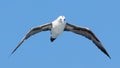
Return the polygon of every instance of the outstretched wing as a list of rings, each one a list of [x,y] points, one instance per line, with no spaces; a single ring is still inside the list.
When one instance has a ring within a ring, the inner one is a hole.
[[[16,48],[12,51],[11,56],[23,42],[31,36],[39,32],[44,31],[51,30],[52,24],[50,23],[48,24],[47,24],[33,28],[27,33],[19,43]]]
[[[70,31],[75,33],[78,34],[82,35],[91,40],[92,40],[93,43],[104,53],[110,58],[111,58],[104,47],[103,46],[102,44],[92,31],[87,28],[80,27],[67,23],[66,22],[66,26],[64,30],[66,31]]]

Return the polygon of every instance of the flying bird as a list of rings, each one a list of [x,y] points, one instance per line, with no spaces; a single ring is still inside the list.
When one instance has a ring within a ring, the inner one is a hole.
[[[50,39],[52,43],[63,31],[70,31],[77,34],[81,35],[87,38],[93,42],[100,50],[110,58],[111,58],[109,54],[107,53],[106,49],[105,49],[100,41],[90,29],[88,28],[81,27],[73,25],[65,21],[65,16],[59,16],[58,18],[50,23],[47,23],[47,24],[32,28],[30,30],[23,38],[19,43],[16,48],[12,51],[11,56],[18,48],[18,46],[19,48],[21,44],[27,39],[31,36],[37,33],[44,31],[48,31],[48,29],[51,33],[51,36]]]

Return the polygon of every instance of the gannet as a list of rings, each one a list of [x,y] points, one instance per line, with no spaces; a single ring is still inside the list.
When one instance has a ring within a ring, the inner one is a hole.
[[[48,29],[51,33],[51,36],[50,39],[52,43],[63,31],[70,31],[77,34],[81,35],[87,38],[93,42],[100,50],[110,58],[111,58],[109,54],[107,53],[106,49],[105,49],[100,41],[92,31],[88,28],[77,26],[71,24],[65,21],[65,16],[59,16],[58,18],[50,23],[45,24],[37,27],[31,28],[30,30],[23,38],[19,43],[16,48],[12,51],[11,56],[23,42],[31,36],[37,33],[44,31],[48,31]]]

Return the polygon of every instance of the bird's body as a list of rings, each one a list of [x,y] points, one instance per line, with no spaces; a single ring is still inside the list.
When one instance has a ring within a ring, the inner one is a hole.
[[[51,35],[51,41],[53,41],[64,31],[65,25],[66,24],[64,20],[62,21],[63,20],[59,20],[59,17],[58,19],[52,22]]]
[[[81,35],[87,38],[93,42],[100,50],[110,58],[110,57],[106,50],[103,46],[102,44],[92,31],[90,29],[77,26],[70,24],[65,21],[65,17],[63,16],[59,16],[57,19],[50,23],[40,26],[33,28],[27,33],[19,43],[16,48],[15,48],[11,54],[13,54],[17,49],[24,41],[25,40],[29,38],[31,36],[37,33],[42,31],[46,31],[50,30],[51,32],[51,38],[50,39],[52,43],[63,31],[70,31],[77,34]]]

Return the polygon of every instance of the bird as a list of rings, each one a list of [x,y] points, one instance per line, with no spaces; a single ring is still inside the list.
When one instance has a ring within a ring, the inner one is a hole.
[[[51,35],[50,37],[50,41],[53,42],[63,31],[72,32],[76,34],[82,35],[83,36],[92,41],[104,54],[110,58],[112,58],[110,56],[104,47],[101,42],[92,31],[88,28],[74,25],[67,22],[66,21],[65,16],[59,16],[59,17],[50,23],[49,23],[35,27],[30,29],[28,32],[22,39],[18,44],[14,50],[12,51],[11,55],[19,48],[24,41],[33,35],[34,35],[40,32],[45,31],[50,31]]]

